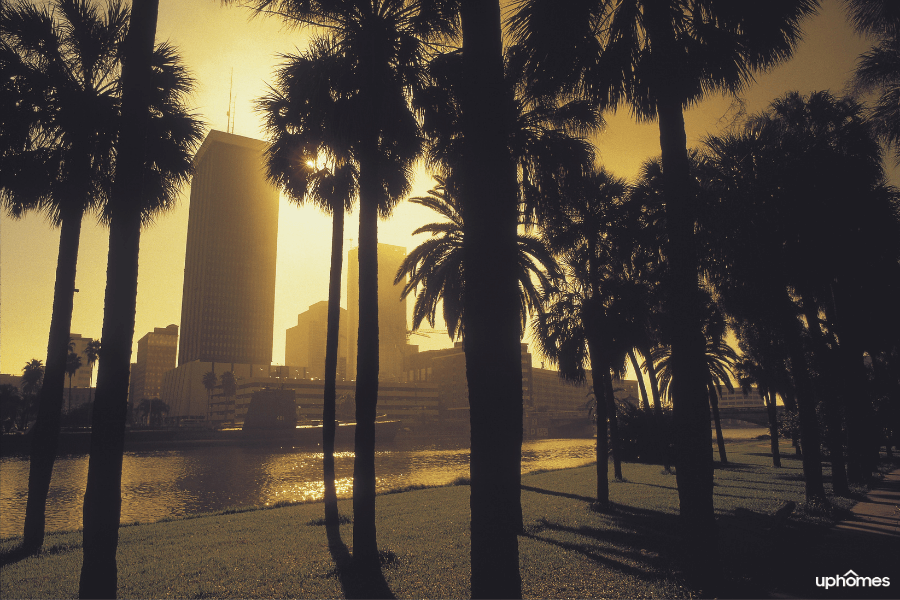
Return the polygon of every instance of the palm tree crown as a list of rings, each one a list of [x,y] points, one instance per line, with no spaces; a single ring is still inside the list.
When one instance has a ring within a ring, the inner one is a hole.
[[[465,284],[465,272],[462,255],[464,223],[457,203],[445,180],[437,177],[438,185],[428,192],[428,196],[411,198],[410,202],[428,207],[444,217],[445,221],[427,224],[415,230],[412,234],[429,233],[433,236],[411,251],[404,260],[395,278],[395,284],[407,280],[401,295],[417,294],[413,312],[413,328],[417,329],[425,320],[434,328],[439,300],[443,302],[443,315],[451,339],[464,338],[465,325],[463,304]],[[543,241],[531,235],[519,234],[518,240],[519,287],[520,293],[520,315],[523,332],[529,315],[540,304],[542,293],[559,274],[558,266]]]

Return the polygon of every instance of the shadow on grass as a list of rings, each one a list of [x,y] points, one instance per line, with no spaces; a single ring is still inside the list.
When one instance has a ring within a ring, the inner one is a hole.
[[[584,501],[590,503],[595,502],[594,498],[583,496],[576,494],[560,492],[534,487],[525,485],[521,485],[521,489],[524,490],[549,495]]]
[[[678,515],[616,503],[599,512],[615,524],[611,527],[566,524],[543,518],[527,529],[522,536],[567,550],[577,552],[606,568],[649,581],[664,579],[678,580],[682,565],[678,564],[680,542],[677,533],[680,529]],[[536,488],[531,491],[593,502],[593,498],[564,494],[559,494]]]
[[[326,525],[326,534],[330,553],[335,564],[335,569],[328,575],[334,575],[339,579],[344,597],[348,599],[392,599],[396,598],[388,586],[381,568],[361,568],[354,564],[351,553],[341,537],[339,527],[333,527]],[[381,564],[393,562],[397,559],[393,553],[381,552]]]
[[[18,545],[4,552],[0,553],[0,568],[7,566],[7,565],[15,563],[32,555],[32,553],[28,552],[22,545]]]

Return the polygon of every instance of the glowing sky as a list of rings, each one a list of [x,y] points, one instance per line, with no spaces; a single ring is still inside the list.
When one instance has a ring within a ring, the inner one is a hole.
[[[192,103],[209,128],[225,130],[230,78],[233,68],[236,100],[235,134],[263,138],[260,117],[253,111],[254,100],[263,94],[282,53],[290,53],[305,46],[307,36],[301,31],[285,29],[280,19],[272,17],[252,18],[246,9],[221,6],[219,0],[161,0],[157,41],[167,40],[177,46],[185,63],[199,82]],[[31,215],[17,221],[4,216],[0,216],[0,373],[18,373],[31,358],[45,359],[59,238],[59,230],[51,230],[41,215]],[[273,360],[283,364],[285,329],[296,324],[297,314],[327,297],[331,221],[312,207],[296,207],[283,199],[280,209]],[[837,95],[843,91],[857,56],[870,45],[850,31],[838,0],[825,0],[819,14],[804,24],[805,37],[791,61],[764,75],[744,95],[748,112],[759,112],[772,100],[790,89],[806,93],[827,88]],[[137,340],[153,328],[180,323],[189,188],[184,189],[179,207],[163,216],[142,234],[134,352],[132,360],[136,359]],[[101,334],[108,233],[89,215],[83,225],[78,265],[72,332],[96,338]],[[635,177],[642,161],[659,153],[657,124],[634,125],[626,109],[617,114],[607,116],[608,127],[596,140],[601,162],[616,175]],[[415,228],[434,219],[433,211],[404,202],[396,210],[393,219],[379,223],[379,241],[410,248],[420,242],[410,235]],[[710,133],[714,133],[729,122],[730,98],[714,97],[685,113],[689,145]],[[425,350],[450,345],[446,336],[435,335],[431,340],[416,336],[412,340]],[[412,195],[423,195],[430,186],[430,176],[421,168]],[[356,215],[347,220],[345,248],[356,245]],[[890,172],[893,183],[900,183],[900,173],[895,166]],[[346,307],[346,267],[343,303]]]

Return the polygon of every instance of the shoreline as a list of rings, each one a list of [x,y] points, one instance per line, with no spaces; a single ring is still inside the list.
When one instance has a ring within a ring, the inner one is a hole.
[[[690,597],[692,593],[680,578],[676,478],[656,465],[623,463],[625,482],[610,481],[611,514],[593,512],[590,507],[595,489],[595,464],[523,475],[522,502],[526,531],[518,538],[524,597]],[[362,593],[341,572],[324,536],[322,501],[283,506],[241,509],[121,527],[118,556],[120,597],[339,597]],[[853,500],[837,499],[830,514],[817,514],[804,508],[800,460],[782,452],[783,469],[772,469],[766,441],[729,442],[730,464],[716,466],[715,501],[725,576],[748,597],[768,597],[775,593],[817,598],[812,569],[839,568],[841,559],[883,560],[891,554],[865,536],[859,542],[833,537],[832,524],[849,510]],[[389,559],[382,570],[384,584],[397,597],[469,597],[469,493],[462,484],[378,494],[378,545]],[[81,563],[81,532],[49,534],[42,554],[2,565],[1,597],[36,598],[74,597]],[[788,499],[799,504],[774,548],[768,525],[773,514]],[[11,556],[20,537],[0,540],[0,557]],[[352,526],[346,523],[340,528],[345,551],[352,552]],[[352,499],[338,499],[341,514],[350,517]],[[812,568],[796,564],[801,550],[813,558]]]

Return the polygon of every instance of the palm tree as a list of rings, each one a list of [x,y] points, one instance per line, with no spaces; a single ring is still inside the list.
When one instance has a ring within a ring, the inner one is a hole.
[[[41,391],[29,488],[29,508],[26,512],[25,547],[32,552],[41,546],[43,535],[43,509],[52,471],[60,425],[81,222],[83,215],[107,198],[115,137],[118,49],[126,31],[128,12],[121,2],[109,4],[105,13],[85,0],[60,0],[41,8],[22,2],[4,4],[0,13],[0,65],[15,83],[3,104],[24,102],[29,108],[17,113],[18,123],[3,140],[0,169],[5,174],[0,189],[0,202],[14,217],[32,209],[46,213],[52,225],[61,229],[45,379]],[[33,91],[44,90],[39,97]]]
[[[93,369],[99,357],[101,348],[101,344],[100,340],[92,340],[86,344],[85,355],[87,359],[87,366],[89,370],[89,388],[93,388]],[[89,397],[89,402],[91,402],[93,398]]]
[[[339,525],[335,479],[334,444],[336,429],[336,387],[340,310],[340,294],[343,252],[344,215],[351,211],[357,194],[358,176],[354,163],[345,160],[327,142],[335,133],[323,129],[322,111],[334,111],[334,106],[328,106],[332,87],[327,71],[328,61],[333,50],[324,40],[318,40],[307,53],[299,56],[289,56],[276,75],[276,84],[258,104],[266,119],[266,127],[272,141],[267,153],[268,176],[298,205],[310,201],[332,216],[332,243],[326,339],[323,415],[323,477],[326,527],[335,532]],[[332,166],[318,168],[320,160]],[[338,539],[333,535],[328,539]]]
[[[207,419],[209,419],[209,409],[210,407],[212,390],[217,386],[218,382],[216,374],[214,370],[205,373],[202,377],[202,382],[204,386],[207,391],[208,396],[207,413]]]
[[[142,419],[146,417],[148,426],[155,424],[158,426],[162,424],[162,415],[169,413],[170,409],[168,405],[158,398],[149,399],[143,398],[134,410],[142,415]]]
[[[608,471],[609,453],[607,388],[605,376],[608,371],[609,357],[598,334],[602,330],[598,323],[601,319],[596,302],[592,302],[590,289],[583,278],[571,273],[546,291],[542,310],[535,319],[536,342],[541,355],[552,365],[558,365],[560,376],[575,382],[585,382],[587,364],[591,365],[596,400],[594,407],[597,425],[597,506],[603,510],[609,509],[609,492]]]
[[[862,358],[866,348],[891,347],[898,327],[878,316],[880,298],[890,291],[898,271],[900,224],[892,207],[897,191],[885,185],[880,148],[857,103],[821,91],[804,97],[792,92],[776,100],[766,111],[749,119],[741,131],[706,140],[709,169],[703,176],[709,180],[715,201],[703,209],[702,235],[712,243],[704,254],[711,257],[708,272],[731,312],[740,311],[744,320],[760,323],[782,335],[797,396],[808,500],[824,502],[815,405],[823,400],[830,429],[834,434],[841,428],[835,417],[844,403],[848,429],[848,477],[862,482],[873,452],[873,410],[871,400],[858,392],[866,387]],[[844,214],[818,212],[823,203],[841,202],[853,197],[859,210]],[[840,479],[840,443],[829,434],[836,479]],[[725,240],[716,234],[739,222],[740,233]],[[841,368],[827,366],[838,355]]]
[[[673,326],[674,412],[677,441],[677,471],[681,515],[690,534],[688,549],[696,566],[714,564],[717,537],[712,499],[712,465],[706,441],[709,435],[700,315],[696,313],[698,289],[698,262],[693,237],[695,215],[691,211],[689,166],[682,110],[713,90],[738,91],[749,81],[754,70],[769,67],[789,57],[800,35],[799,22],[816,9],[816,0],[792,0],[769,5],[761,12],[757,3],[728,0],[690,0],[650,2],[601,0],[560,4],[551,0],[524,0],[511,20],[515,39],[530,49],[532,59],[529,68],[530,87],[535,95],[584,94],[603,107],[613,108],[626,102],[639,120],[658,119],[666,201],[669,265],[674,283],[667,307]],[[716,568],[693,572],[703,578],[716,572]]]
[[[862,35],[874,35],[878,41],[869,51],[860,56],[853,82],[857,93],[880,93],[876,103],[868,112],[868,115],[881,139],[888,145],[893,147],[896,159],[900,162],[900,13],[897,9],[896,3],[889,0],[844,0],[848,15],[858,33]]]
[[[404,260],[395,278],[395,283],[405,282],[402,298],[414,293],[416,299],[413,311],[413,329],[419,328],[424,320],[435,327],[438,303],[443,301],[443,315],[451,340],[465,337],[464,299],[465,283],[465,271],[462,259],[464,236],[464,222],[459,210],[459,204],[443,178],[436,177],[437,186],[428,192],[428,196],[409,198],[411,202],[430,208],[444,217],[446,221],[428,224],[416,229],[412,234],[429,233],[433,236],[411,251]],[[552,280],[560,275],[557,263],[541,239],[521,233],[518,237],[521,332],[524,332],[529,314],[540,306],[542,290],[550,286]]]
[[[545,294],[543,311],[536,320],[539,348],[552,363],[559,364],[562,377],[583,381],[586,359],[590,360],[597,399],[598,433],[598,482],[598,504],[608,506],[608,489],[605,460],[606,424],[608,418],[612,441],[615,477],[622,480],[618,452],[616,413],[611,374],[623,371],[626,358],[634,345],[635,328],[633,283],[623,276],[623,266],[617,255],[616,224],[629,189],[624,181],[601,170],[581,178],[577,186],[568,187],[564,205],[549,213],[543,225],[545,238],[552,249],[564,258],[567,283]]]
[[[714,339],[708,336],[705,354],[708,371],[707,381],[708,401],[713,414],[720,462],[727,463],[727,458],[718,410],[718,398],[720,391],[723,386],[731,392],[735,391],[732,381],[734,374],[732,368],[738,358],[737,353],[722,339]],[[672,373],[671,368],[671,349],[665,346],[659,346],[651,354],[651,358],[655,364],[658,377],[658,382],[661,394],[671,398]]]
[[[69,378],[69,384],[68,407],[67,412],[71,412],[71,401],[72,379],[82,364],[81,356],[73,351],[70,351],[67,357],[66,368],[66,373]]]
[[[202,125],[183,105],[193,83],[171,46],[154,44],[159,0],[133,0],[129,31],[122,48],[121,105],[117,146],[115,178],[104,216],[110,227],[110,236],[102,334],[104,356],[100,363],[92,420],[91,446],[84,509],[84,552],[79,591],[80,597],[115,597],[117,581],[116,554],[120,514],[121,482],[129,372],[134,333],[138,264],[141,227],[153,218],[154,212],[170,207],[192,170],[192,155],[202,135]]]
[[[357,164],[360,208],[359,255],[359,318],[354,475],[354,564],[369,569],[379,568],[375,522],[374,424],[376,413],[378,382],[377,219],[389,215],[394,205],[409,192],[412,163],[421,155],[423,141],[409,103],[409,93],[421,87],[423,70],[429,51],[427,40],[441,34],[452,25],[440,19],[430,19],[420,13],[417,1],[377,0],[366,2],[279,0],[256,0],[250,3],[260,12],[274,11],[292,25],[321,27],[329,33],[315,44],[322,50],[317,57],[330,85],[331,97],[316,96],[317,103],[308,107],[323,130],[332,134],[326,143],[343,161]]]
[[[37,359],[33,359],[27,363],[23,369],[22,384],[22,390],[24,394],[29,395],[36,394],[42,386],[45,370],[42,360]]]
[[[86,0],[60,0],[51,8],[38,9],[25,3],[4,4],[0,17],[0,58],[5,73],[12,73],[14,84],[3,87],[13,95],[2,100],[28,108],[14,113],[24,118],[3,137],[2,168],[5,176],[0,194],[3,204],[16,215],[28,210],[43,210],[62,230],[48,352],[47,385],[43,387],[35,436],[42,442],[34,445],[26,519],[25,547],[30,551],[39,548],[43,539],[44,506],[56,448],[61,410],[80,224],[85,211],[104,208],[112,182],[113,158],[121,171],[121,149],[115,146],[120,137],[119,66],[129,13],[121,2],[111,2],[103,12]],[[156,106],[155,130],[162,142],[153,147],[157,162],[143,174],[154,189],[143,207],[145,216],[174,197],[168,176],[158,177],[178,166],[163,155],[174,139],[169,134],[186,113],[174,114],[164,98]],[[175,68],[171,49],[162,45],[155,56],[158,75],[152,78],[160,89],[179,85],[182,78]]]

